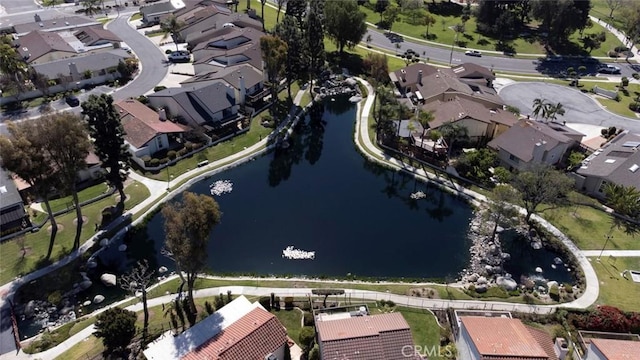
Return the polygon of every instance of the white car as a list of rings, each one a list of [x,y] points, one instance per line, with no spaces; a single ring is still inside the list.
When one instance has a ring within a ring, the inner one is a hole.
[[[476,50],[469,50],[465,52],[465,55],[470,56],[481,57],[482,55],[482,53],[480,51]]]
[[[181,50],[179,51],[175,51],[171,53],[167,56],[168,60],[172,62],[187,62],[191,60],[191,57],[189,52],[185,50]]]

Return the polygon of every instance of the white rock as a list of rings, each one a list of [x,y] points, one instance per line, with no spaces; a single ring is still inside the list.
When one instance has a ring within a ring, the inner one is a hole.
[[[92,302],[90,300],[86,300],[82,305],[84,306],[88,306],[91,305]]]
[[[485,284],[487,283],[487,279],[484,277],[482,276],[478,278],[477,283],[480,284]]]
[[[499,226],[498,226],[496,230],[497,233],[502,233],[505,229],[503,227]]]
[[[161,266],[158,271],[158,272],[162,274],[168,271],[168,270],[165,266]]]
[[[117,280],[116,275],[107,273],[103,273],[105,274],[101,275],[100,279],[105,286],[115,286],[117,282]]]
[[[554,257],[554,261],[553,259],[555,265],[558,265],[563,264],[563,260],[561,258],[557,257],[555,259]]]
[[[487,286],[484,284],[476,286],[475,291],[478,293],[483,293],[487,291]]]
[[[548,282],[547,283],[547,288],[549,288],[549,289],[554,286],[558,286],[558,282],[556,281],[550,281]]]
[[[554,264],[552,264],[551,267],[552,269],[556,269],[558,267]]]
[[[502,253],[502,259],[507,261],[511,259],[511,255],[508,253]]]
[[[479,276],[477,273],[474,273],[470,275],[468,279],[471,282],[476,282],[478,280]]]
[[[105,297],[102,295],[99,294],[94,297],[93,302],[94,304],[98,304],[104,301]]]
[[[25,315],[28,317],[34,316],[33,315],[35,311],[35,302],[34,300],[30,300],[26,305],[24,311]]]
[[[535,270],[536,273],[542,273],[543,271],[544,270],[540,267],[536,267]]]
[[[109,239],[105,238],[103,238],[100,242],[100,246],[103,247],[104,247],[108,246],[109,242]]]
[[[496,284],[501,287],[508,291],[512,291],[517,289],[517,283],[515,280],[508,278],[500,276],[496,278]]]
[[[531,242],[531,247],[534,249],[538,250],[542,248],[542,243],[538,241],[533,241],[535,242]]]
[[[121,244],[118,248],[119,251],[122,252],[126,251],[127,249],[127,245],[125,244]]]

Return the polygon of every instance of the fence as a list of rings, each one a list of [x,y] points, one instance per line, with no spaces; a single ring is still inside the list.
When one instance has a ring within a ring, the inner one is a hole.
[[[617,91],[608,90],[600,88],[597,85],[593,87],[593,91],[598,95],[600,95],[611,99],[615,99],[618,95]]]

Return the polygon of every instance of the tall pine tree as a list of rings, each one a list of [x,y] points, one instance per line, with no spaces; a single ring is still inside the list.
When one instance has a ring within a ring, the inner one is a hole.
[[[313,81],[313,77],[318,78],[323,70],[326,56],[324,45],[324,23],[323,25],[324,8],[325,0],[315,0],[310,3],[309,11],[307,15],[306,28],[306,42],[308,47],[309,65],[309,70]]]
[[[92,95],[82,104],[83,114],[88,124],[90,136],[92,137],[95,151],[102,163],[102,167],[107,171],[106,178],[109,183],[116,188],[120,196],[119,207],[123,208],[125,199],[124,186],[124,182],[127,177],[131,162],[131,155],[128,151],[128,148],[124,141],[125,132],[120,120],[120,117],[113,105],[113,98],[109,95],[103,94],[99,96]]]

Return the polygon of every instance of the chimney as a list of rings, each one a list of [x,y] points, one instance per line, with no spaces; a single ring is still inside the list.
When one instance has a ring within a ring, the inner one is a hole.
[[[73,81],[77,81],[81,79],[81,75],[78,70],[77,65],[74,63],[76,62],[72,62],[68,64],[70,72],[70,76],[72,77]]]
[[[403,82],[406,82],[406,71],[403,69],[401,69],[401,78]]]
[[[39,15],[39,14],[35,14],[34,16],[35,22],[39,23],[40,21],[41,23],[41,19]]]
[[[159,120],[164,121],[168,120],[167,119],[166,112],[164,108],[161,108],[158,110]]]
[[[239,104],[243,105],[245,102],[246,92],[245,81],[240,71],[238,71],[239,79],[239,88],[240,86],[239,93],[239,100],[238,98]]]
[[[423,75],[423,71],[421,70],[419,70],[418,73],[418,81],[417,81],[419,85],[423,85],[422,82]]]

